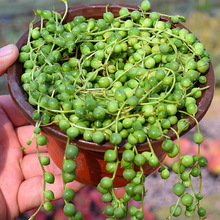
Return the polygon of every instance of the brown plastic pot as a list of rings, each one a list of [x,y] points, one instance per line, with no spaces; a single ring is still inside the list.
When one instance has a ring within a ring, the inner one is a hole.
[[[100,145],[80,139],[71,142],[78,146],[80,150],[79,155],[76,160],[77,164],[76,175],[76,180],[82,183],[89,185],[96,186],[104,176],[111,176],[111,174],[107,172],[105,168],[106,162],[103,160],[105,151],[114,147],[108,142]],[[17,61],[15,64],[8,69],[8,85],[11,96],[18,109],[28,119],[31,124],[36,124],[32,119],[32,114],[35,109],[30,105],[22,88],[21,77],[23,71],[22,64]],[[64,133],[59,130],[58,126],[54,125],[42,127],[42,131],[46,134],[49,140],[49,144],[47,146],[49,154],[58,167],[62,168],[62,163],[67,137]],[[82,5],[68,8],[69,10],[65,22],[71,21],[76,15],[82,15],[86,18],[90,18],[92,17],[96,19],[101,18],[106,9],[106,4],[92,4],[90,5]],[[196,115],[197,120],[200,121],[208,110],[212,100],[214,92],[214,72],[211,62],[210,65],[210,69],[206,75],[207,79],[207,83],[203,87],[208,85],[211,87],[204,91],[201,98],[197,100],[198,108],[198,112]],[[167,154],[162,150],[161,145],[163,138],[159,140],[151,142],[155,152],[161,163]],[[126,7],[130,10],[134,10],[138,9],[137,7],[128,5],[118,4],[109,4],[108,10],[112,12],[116,17],[121,7]],[[115,180],[114,187],[118,187],[126,185],[127,181],[122,176],[123,169],[119,168]],[[28,31],[17,41],[17,46],[19,49],[27,43]],[[151,167],[146,163],[144,167],[144,172],[146,176],[153,172],[156,168]],[[138,152],[150,151],[149,147],[147,143],[144,143],[138,146]],[[195,126],[195,121],[191,118],[189,118],[191,124],[188,130],[183,133],[188,132],[191,128]],[[174,140],[176,138],[175,133],[170,130],[167,135],[171,137]],[[123,144],[119,149],[119,156],[120,158],[124,149]],[[186,28],[181,24],[176,24],[175,27]],[[61,10],[60,13],[63,14],[65,10]],[[34,26],[40,26],[39,22]],[[163,18],[163,20],[167,20],[167,18]]]

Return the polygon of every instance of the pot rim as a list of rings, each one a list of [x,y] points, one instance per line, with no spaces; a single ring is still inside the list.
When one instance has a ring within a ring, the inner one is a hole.
[[[17,73],[20,67],[22,69],[22,64],[17,60],[7,71],[8,86],[9,92],[15,104],[19,110],[23,115],[34,126],[35,122],[32,118],[32,114],[35,110],[35,108],[29,104],[28,100],[25,96],[25,92],[21,86],[21,80]],[[211,104],[214,94],[214,89],[215,85],[214,81],[214,72],[211,60],[209,70],[206,74],[207,79],[207,83],[199,86],[204,87],[208,85],[211,86],[202,92],[202,96],[197,101],[198,107],[198,111],[195,117],[199,121],[203,118]],[[93,142],[89,142],[82,139],[78,139],[76,140],[71,140],[71,143],[76,144],[79,148],[89,150],[96,151],[100,151],[104,152],[108,149],[113,149],[114,147],[110,142],[106,142],[102,144],[97,144]],[[86,4],[69,7],[67,15],[65,22],[71,14],[75,12],[75,16],[80,15],[81,11],[86,10],[105,10],[107,4],[101,3],[103,4]],[[50,125],[41,127],[42,131],[48,135],[54,137],[58,140],[65,143],[67,139],[67,135],[59,129],[58,125]],[[122,4],[112,3],[114,4],[109,4],[108,9],[110,11],[118,11],[121,7],[126,7],[130,10],[136,10],[139,8],[136,6]],[[19,50],[26,43],[28,35],[28,29],[20,38],[16,44]],[[181,133],[181,136],[186,133],[196,125],[196,123],[191,117],[187,116],[185,117],[189,119],[190,123],[189,128],[185,131]],[[160,139],[151,141],[153,147],[160,146],[162,142],[165,138]],[[173,141],[176,137],[175,133],[171,130],[170,129],[166,135],[169,136]],[[138,145],[138,150],[143,150],[148,148],[147,142]],[[190,32],[183,24],[179,23],[174,25],[175,27],[184,28]],[[123,141],[119,150],[121,153],[124,149],[123,146],[124,142]],[[63,14],[66,9],[58,10],[59,13]],[[39,27],[40,21],[34,24]],[[176,130],[177,126],[176,125],[172,127]],[[163,19],[170,20],[164,17],[161,17]],[[89,12],[87,16],[84,17],[89,18]]]

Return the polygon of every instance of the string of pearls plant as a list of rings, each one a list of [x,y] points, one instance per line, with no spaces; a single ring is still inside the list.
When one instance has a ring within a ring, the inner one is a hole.
[[[43,193],[43,199],[41,205],[37,211],[30,219],[34,218],[42,206],[47,210],[54,208],[50,200],[55,199],[52,190],[46,190],[46,185],[54,183],[54,175],[45,171],[45,167],[50,163],[50,159],[39,155],[39,146],[47,144],[47,138],[41,134],[41,126],[57,124],[61,131],[65,131],[68,137],[62,169],[63,184],[64,212],[70,219],[82,219],[82,213],[75,208],[73,201],[75,193],[72,189],[66,187],[66,183],[74,181],[75,175],[76,163],[73,159],[77,158],[79,151],[78,147],[69,142],[77,138],[83,138],[87,141],[100,144],[109,140],[114,147],[105,152],[104,158],[107,162],[106,169],[113,177],[103,177],[96,189],[102,194],[102,201],[107,204],[103,212],[111,219],[127,219],[130,215],[131,219],[143,219],[143,204],[146,193],[143,165],[147,163],[152,167],[160,166],[159,171],[163,179],[169,178],[170,172],[166,166],[158,159],[151,144],[151,140],[165,139],[160,147],[172,158],[178,157],[178,161],[173,164],[172,169],[177,175],[177,180],[172,187],[178,201],[170,206],[170,214],[167,219],[178,216],[184,211],[186,216],[192,216],[193,220],[198,213],[199,219],[205,218],[206,210],[200,206],[200,201],[203,197],[202,191],[202,177],[201,168],[207,164],[207,159],[200,156],[200,145],[203,139],[195,116],[198,110],[196,101],[209,86],[199,88],[199,84],[205,84],[207,80],[205,75],[209,68],[209,53],[205,50],[204,45],[197,40],[195,35],[184,28],[173,27],[180,21],[185,22],[184,16],[170,16],[150,11],[150,1],[144,0],[138,10],[130,11],[125,7],[120,9],[118,18],[108,11],[108,4],[102,18],[97,20],[93,18],[87,19],[82,16],[77,16],[70,22],[64,23],[68,8],[67,1],[63,0],[66,10],[63,16],[54,10],[36,10],[34,21],[30,23],[29,33],[27,44],[21,48],[19,61],[23,63],[24,71],[21,79],[31,105],[37,107],[32,117],[36,122],[33,137],[27,144],[27,148],[36,137],[38,155],[44,176]],[[198,152],[195,156],[181,154],[179,136],[184,131],[188,129],[190,123],[186,115],[194,119],[197,125],[197,132],[192,139],[198,146]],[[116,197],[113,186],[118,166],[124,168],[123,177],[130,182],[125,187],[125,193],[121,199]],[[139,153],[138,146],[145,142],[149,143],[150,151]],[[118,156],[119,145],[125,139],[126,143],[121,160]],[[166,134],[171,129],[176,134],[177,140],[175,144]],[[37,16],[41,17],[41,27],[32,27]],[[192,183],[192,178],[199,178],[199,189],[195,188]],[[129,206],[129,200],[139,201],[140,207]],[[169,21],[162,21],[161,16],[169,18]],[[134,170],[134,166],[139,166],[139,171]],[[177,124],[177,129],[172,128]]]

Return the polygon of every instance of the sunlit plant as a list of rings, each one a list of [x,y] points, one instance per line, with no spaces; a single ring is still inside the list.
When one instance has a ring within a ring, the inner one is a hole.
[[[201,167],[207,166],[207,159],[200,156],[200,144],[204,141],[195,116],[198,110],[197,101],[208,87],[198,87],[207,82],[206,75],[209,68],[209,54],[193,33],[184,28],[174,27],[180,21],[186,21],[183,16],[170,16],[150,11],[150,1],[144,0],[138,10],[129,11],[125,6],[120,9],[118,18],[108,10],[108,4],[102,18],[96,20],[92,18],[87,19],[83,16],[77,16],[70,22],[64,23],[68,8],[67,2],[63,0],[66,8],[64,16],[54,10],[36,10],[34,21],[30,24],[28,40],[26,45],[21,48],[19,61],[23,63],[24,72],[21,79],[30,104],[36,107],[32,117],[36,121],[34,133],[32,138],[27,144],[27,148],[36,137],[36,146],[44,177],[42,205],[30,219],[34,218],[42,206],[47,210],[54,208],[50,200],[55,199],[52,191],[46,189],[46,184],[54,183],[54,174],[46,172],[45,167],[50,164],[50,158],[39,155],[39,146],[45,145],[49,142],[41,132],[41,126],[55,124],[68,135],[62,169],[63,185],[63,196],[65,203],[63,211],[70,219],[82,219],[82,213],[75,208],[73,201],[75,193],[72,189],[66,187],[66,183],[75,181],[76,160],[80,149],[70,141],[78,138],[82,138],[89,142],[100,144],[109,141],[113,147],[105,152],[104,159],[107,163],[106,170],[112,173],[112,177],[103,177],[97,187],[98,191],[102,194],[102,201],[107,204],[103,212],[111,219],[127,219],[129,215],[133,219],[144,219],[143,202],[147,193],[143,165],[147,163],[152,167],[159,167],[161,178],[166,179],[170,177],[170,171],[156,156],[151,141],[164,138],[161,148],[172,158],[178,157],[178,161],[173,164],[172,169],[177,175],[177,180],[174,184],[173,191],[177,198],[177,202],[171,205],[169,219],[180,215],[183,211],[182,205],[185,206],[185,215],[194,217],[196,212],[201,220],[206,214],[206,210],[200,206],[200,201],[203,197]],[[197,133],[193,136],[193,140],[198,146],[198,151],[196,155],[181,155],[179,136],[189,128],[190,120],[184,116],[188,116],[195,120],[197,127]],[[119,165],[124,169],[123,177],[130,182],[125,186],[125,192],[122,198],[117,198],[113,187]],[[148,143],[151,150],[140,153],[137,147],[143,143]],[[170,129],[176,134],[177,142],[173,142],[166,134]],[[118,150],[121,146],[122,141],[125,141],[122,158],[118,158]],[[200,183],[198,190],[192,185],[192,178],[198,178]],[[37,15],[42,19],[40,27],[33,27]],[[140,207],[129,206],[129,200],[139,201]],[[166,22],[161,17],[166,17]]]

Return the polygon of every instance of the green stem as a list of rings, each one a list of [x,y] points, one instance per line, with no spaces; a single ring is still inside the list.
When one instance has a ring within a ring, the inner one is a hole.
[[[68,11],[68,7],[67,0],[60,0],[60,1],[64,2],[65,6],[65,10],[64,14],[60,23],[62,24],[64,20],[66,17]]]
[[[179,197],[176,203],[172,213],[171,213],[169,217],[168,215],[168,220],[171,220],[172,217],[180,201],[180,197]]]
[[[45,202],[45,197],[46,183],[45,179],[44,177],[42,191],[43,191],[43,197],[40,205],[36,211],[29,219],[30,220],[34,219],[34,217],[38,214]],[[43,165],[41,163],[40,157],[41,158],[39,151],[39,147],[36,141],[36,147],[38,159],[41,166],[41,167],[43,174],[43,178],[44,176],[45,178],[45,174],[46,172]],[[37,135],[34,136],[37,138]]]
[[[181,167],[181,155],[182,157],[181,153],[180,144],[180,139],[179,135],[177,131],[171,127],[171,129],[175,134],[177,138],[178,143],[177,147],[178,145],[179,153],[179,157],[178,172],[178,182],[182,181],[181,180],[180,165]]]

